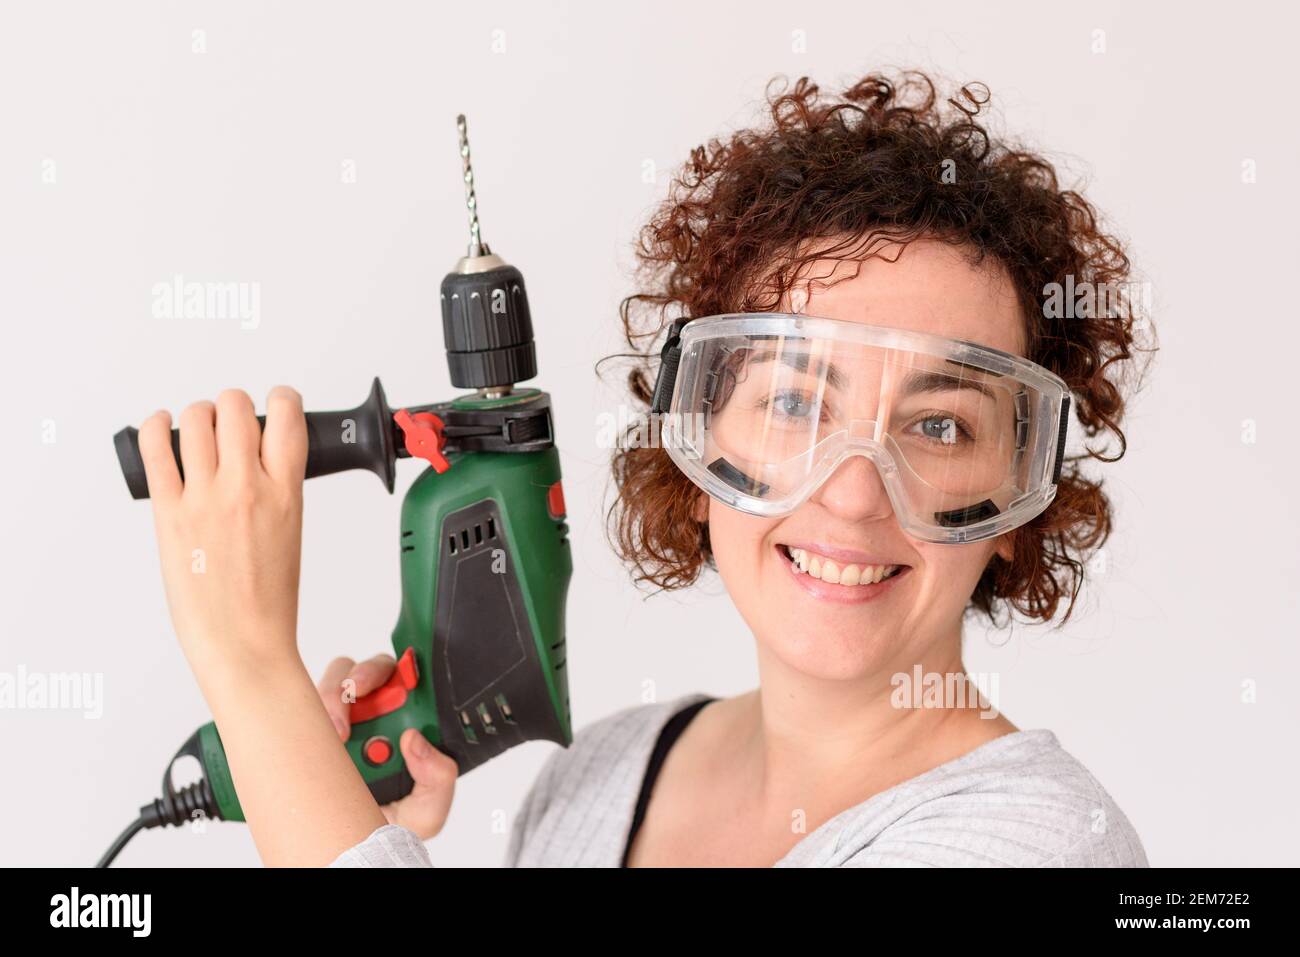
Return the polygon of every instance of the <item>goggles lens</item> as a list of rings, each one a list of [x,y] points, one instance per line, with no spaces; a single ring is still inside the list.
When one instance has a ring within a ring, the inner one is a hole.
[[[693,479],[740,509],[771,515],[794,509],[850,454],[871,458],[904,525],[941,541],[968,540],[972,538],[934,530],[969,528],[1006,515],[1025,497],[1044,490],[1044,477],[1053,466],[1061,390],[1045,389],[1005,367],[999,372],[954,348],[921,349],[852,337],[817,335],[758,334],[686,337],[673,398],[674,459]],[[840,328],[843,321],[815,320]]]

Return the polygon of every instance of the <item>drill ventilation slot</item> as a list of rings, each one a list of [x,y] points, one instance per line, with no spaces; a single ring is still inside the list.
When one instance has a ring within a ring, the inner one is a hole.
[[[467,551],[471,548],[482,544],[497,537],[495,518],[489,515],[486,521],[462,528],[457,532],[453,532],[448,538],[449,554],[454,555],[461,551]],[[472,531],[473,545],[471,545],[471,527]]]

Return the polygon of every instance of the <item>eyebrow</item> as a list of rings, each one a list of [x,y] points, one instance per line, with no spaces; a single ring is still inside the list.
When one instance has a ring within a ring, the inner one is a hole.
[[[899,389],[899,397],[925,393],[951,391],[959,389],[972,389],[994,399],[992,391],[976,379],[958,378],[950,373],[934,371],[912,372]],[[779,355],[781,361],[800,372],[808,372],[811,358],[810,354],[801,352],[789,353],[782,351]],[[825,369],[827,382],[831,387],[842,390],[847,383],[847,376],[832,363],[818,361],[818,365]],[[752,355],[748,361],[753,364],[771,361],[778,357],[777,353],[769,349]],[[963,369],[984,375],[986,371],[956,360],[945,360]]]
[[[783,351],[779,354],[781,361],[800,372],[808,372],[811,357],[808,353],[800,352],[791,353]],[[819,358],[818,365],[826,370],[826,379],[831,388],[842,389],[847,385],[848,379],[833,363],[822,362]],[[776,352],[769,350],[754,353],[749,359],[749,364],[754,364],[771,361],[778,357]]]
[[[948,373],[933,371],[913,372],[904,382],[899,392],[900,397],[923,393],[951,391],[959,389],[972,389],[994,399],[992,391],[978,380],[963,378],[957,378]],[[975,368],[961,364],[966,368]]]

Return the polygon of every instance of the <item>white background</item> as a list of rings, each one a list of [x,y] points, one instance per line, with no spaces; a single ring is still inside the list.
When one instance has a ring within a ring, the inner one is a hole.
[[[0,671],[102,673],[105,711],[97,721],[64,711],[1,710],[0,864],[90,864],[157,788],[163,764],[208,714],[168,625],[148,505],[128,499],[109,441],[121,426],[238,385],[261,401],[278,381],[299,387],[310,409],[354,406],[378,373],[395,404],[450,398],[437,306],[438,284],[467,241],[453,117],[468,114],[485,240],[525,274],[535,319],[541,386],[554,395],[575,561],[568,632],[573,717],[578,728],[618,709],[695,690],[726,696],[755,686],[752,640],[715,577],[687,593],[645,600],[603,538],[609,452],[597,446],[597,414],[617,410],[621,381],[599,382],[593,363],[620,348],[617,303],[628,292],[635,232],[693,146],[756,118],[768,78],[806,74],[834,90],[874,68],[916,65],[991,87],[1001,127],[1047,153],[1114,220],[1151,287],[1162,351],[1128,422],[1129,456],[1105,471],[1118,529],[1072,620],[1062,629],[968,630],[968,669],[1000,673],[1000,708],[1022,728],[1047,727],[1096,774],[1136,825],[1153,865],[1296,865],[1297,585],[1296,375],[1297,169],[1294,14],[1238,2],[1201,17],[1198,5],[751,3],[6,3],[0,18],[0,405],[7,424],[0,482]],[[308,483],[300,645],[314,675],[334,656],[385,652],[399,602],[397,527],[400,494],[419,470],[404,462],[393,498],[367,473]],[[460,780],[449,826],[430,846],[436,864],[498,865],[515,808],[553,744],[530,742]],[[152,286],[179,273],[192,280],[260,282],[262,324],[152,318]],[[258,863],[246,827],[217,823],[204,833],[151,831],[134,839],[119,863],[206,866]],[[1258,182],[1242,183],[1243,161],[1255,160]],[[1257,682],[1258,703],[1242,703],[1244,683]],[[193,31],[204,30],[206,53],[192,53]],[[340,182],[346,160],[355,161],[356,183]]]

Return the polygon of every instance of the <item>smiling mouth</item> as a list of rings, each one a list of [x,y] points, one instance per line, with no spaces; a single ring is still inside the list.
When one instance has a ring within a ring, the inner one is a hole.
[[[796,574],[803,574],[826,583],[852,587],[857,587],[874,585],[898,576],[911,567],[904,564],[880,565],[840,562],[805,549],[778,544],[777,549],[791,565]]]

